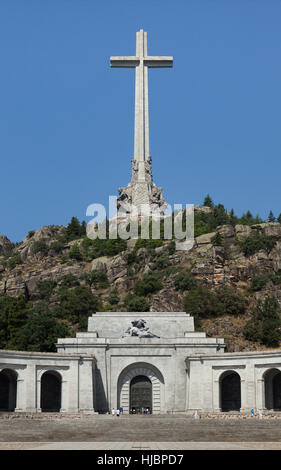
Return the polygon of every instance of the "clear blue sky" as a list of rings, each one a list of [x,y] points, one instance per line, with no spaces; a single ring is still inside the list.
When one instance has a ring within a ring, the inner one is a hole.
[[[109,61],[110,55],[133,55],[135,51],[135,33],[141,28],[148,32],[148,54],[153,55],[174,55],[174,68],[149,70],[150,130],[150,146],[153,163],[154,180],[162,189],[168,203],[201,204],[207,192],[217,202],[239,215],[248,210],[266,219],[270,208],[277,217],[281,211],[281,0],[0,0],[0,145],[1,167],[0,200],[0,232],[14,241],[21,241],[28,231],[49,224],[67,224],[73,215],[86,220],[86,207],[93,202],[107,204],[108,196],[116,194],[118,187],[127,185],[130,179],[130,160],[133,154],[134,74],[133,69],[110,69]]]

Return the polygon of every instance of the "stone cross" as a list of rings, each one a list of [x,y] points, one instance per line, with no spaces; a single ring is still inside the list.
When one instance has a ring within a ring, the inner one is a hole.
[[[136,168],[136,177],[134,183],[135,188],[139,182],[139,185],[139,197],[137,202],[133,200],[133,203],[150,203],[149,193],[151,192],[151,187],[149,188],[148,176],[151,159],[149,149],[149,128],[148,95],[148,68],[160,68],[173,66],[173,57],[167,56],[147,56],[147,33],[141,30],[136,33],[136,56],[119,56],[110,58],[110,63],[111,67],[135,68],[135,116],[134,139],[134,146],[133,169]]]

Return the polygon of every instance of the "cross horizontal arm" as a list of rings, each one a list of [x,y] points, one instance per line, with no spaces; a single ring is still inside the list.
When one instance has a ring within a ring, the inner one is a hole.
[[[114,57],[110,57],[110,63],[111,67],[120,67],[133,68],[137,66],[140,62],[139,58],[135,56],[118,56]]]
[[[173,65],[173,57],[171,56],[148,56],[144,58],[144,65],[145,65],[151,68],[152,67],[172,67]]]

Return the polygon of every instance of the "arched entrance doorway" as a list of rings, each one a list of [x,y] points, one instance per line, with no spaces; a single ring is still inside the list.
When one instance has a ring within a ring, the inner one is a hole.
[[[140,412],[143,408],[148,409],[151,414],[152,410],[152,384],[150,379],[146,376],[140,375],[141,376],[136,376],[131,380],[130,387],[130,411],[134,413],[135,412]]]
[[[140,407],[145,405],[147,403],[147,407],[151,409],[155,415],[165,411],[165,396],[164,379],[162,373],[154,365],[143,362],[131,364],[122,370],[118,378],[117,395],[117,408],[122,407],[125,414],[129,413],[132,406]]]
[[[221,411],[240,411],[241,405],[241,380],[239,374],[233,371],[227,371],[222,374],[220,381],[220,403]]]
[[[16,372],[10,369],[5,369],[0,372],[0,411],[14,411],[16,407],[17,387],[17,376]]]
[[[61,408],[61,377],[59,373],[55,371],[47,371],[42,375],[41,382],[41,403],[40,405],[42,412],[59,412]]]
[[[281,410],[281,371],[277,369],[269,369],[264,375],[265,397],[265,408],[277,410]]]

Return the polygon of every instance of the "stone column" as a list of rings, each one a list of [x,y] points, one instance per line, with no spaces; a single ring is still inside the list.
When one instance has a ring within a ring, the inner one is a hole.
[[[190,363],[190,377],[189,400],[189,411],[201,410],[202,408],[202,369],[201,365],[200,360],[195,360]]]
[[[249,409],[256,408],[256,403],[255,382],[255,371],[254,364],[250,362],[248,362],[246,366],[245,373],[246,382],[245,383],[245,399],[243,408],[248,410]]]
[[[264,379],[259,379],[257,380],[256,391],[256,403],[257,409],[264,410],[262,409],[266,409],[265,406],[265,402],[264,383]]]
[[[38,412],[42,412],[41,405],[41,381],[42,375],[41,373],[39,377],[38,375],[38,371],[36,371],[36,411]]]
[[[69,387],[69,382],[64,378],[64,374],[62,374],[61,387],[61,407],[60,412],[67,412],[68,410],[68,401]]]
[[[201,379],[202,387],[202,410],[205,412],[212,412],[213,410],[213,385],[212,378],[213,374],[212,367],[207,364],[203,364],[202,367],[202,375]]]
[[[93,387],[93,365],[92,361],[85,360],[81,360],[79,364],[79,411],[90,412],[94,412],[94,403],[93,396],[94,392]]]
[[[241,406],[240,411],[243,412],[249,411],[254,406],[249,407],[248,401],[247,398],[247,393],[246,382],[245,380],[241,378],[240,382],[241,384]]]
[[[30,360],[29,362],[28,360],[27,367],[25,373],[25,383],[23,387],[21,387],[25,389],[25,411],[28,412],[34,412],[38,411],[37,408],[36,397],[37,399],[36,380],[36,374],[37,372],[36,363],[34,360]]]
[[[67,402],[68,402],[66,411],[70,413],[77,413],[79,410],[78,406],[79,396],[79,366],[78,359],[76,360],[72,360],[70,366],[68,373],[68,398]]]
[[[182,354],[176,349],[174,353],[173,361],[174,373],[174,379],[173,383],[174,391],[174,398],[173,413],[181,413],[185,411],[186,405],[186,365],[184,355]]]
[[[213,379],[213,411],[216,412],[221,412],[220,392],[220,381],[219,379],[215,379],[214,381]]]
[[[17,378],[16,402],[16,405],[15,412],[21,412],[25,411],[26,403],[26,393],[25,380],[24,376],[25,370],[19,369],[21,370],[17,370],[18,377]]]
[[[94,380],[96,385],[95,392],[95,410],[105,412],[109,410],[111,405],[110,401],[108,380],[109,380],[107,355],[106,352],[107,347],[108,346],[104,345],[95,350],[96,366],[94,370],[95,378]]]

